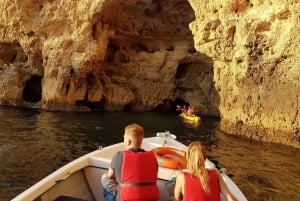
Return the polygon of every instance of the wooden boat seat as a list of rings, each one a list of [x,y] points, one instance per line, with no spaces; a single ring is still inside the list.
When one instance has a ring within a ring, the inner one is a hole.
[[[67,196],[61,196],[57,197],[54,201],[88,201],[86,200],[85,200],[78,198]]]

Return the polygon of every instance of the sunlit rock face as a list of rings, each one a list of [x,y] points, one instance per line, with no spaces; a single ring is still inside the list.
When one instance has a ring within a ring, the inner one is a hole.
[[[7,0],[0,3],[1,12],[0,17],[0,67],[1,72],[0,79],[0,103],[5,104],[27,106],[55,110],[77,110],[84,111],[95,110],[118,111],[126,110],[131,111],[142,111],[156,109],[170,109],[170,102],[174,104],[177,100],[196,106],[202,114],[219,116],[219,98],[213,84],[213,61],[205,55],[195,51],[192,34],[188,26],[194,19],[195,14],[187,0],[154,1],[144,0],[105,1],[95,0],[35,1],[23,0],[11,1]]]
[[[186,103],[196,106],[200,115],[220,116],[222,120],[221,127],[225,132],[245,135],[251,138],[287,144],[300,148],[300,104],[299,25],[300,7],[297,0],[270,0],[266,1],[256,0],[235,0],[231,1],[185,0],[68,0],[61,1],[45,0],[36,1],[28,0],[1,0],[0,8],[0,104],[32,107],[50,110],[79,111],[143,111],[156,109],[167,110],[177,103]]]
[[[214,78],[217,91],[220,96],[221,127],[225,132],[245,135],[255,139],[284,143],[300,147],[300,47],[300,4],[298,0],[270,0],[266,1],[256,0],[241,0],[227,1],[207,1],[189,0],[197,18],[189,25],[194,35],[195,48],[200,52],[207,54],[214,62]]]

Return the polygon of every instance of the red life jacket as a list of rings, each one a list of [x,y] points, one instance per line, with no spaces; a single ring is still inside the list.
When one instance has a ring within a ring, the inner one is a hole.
[[[140,152],[124,151],[122,168],[120,188],[120,197],[121,201],[132,200],[138,201],[139,200],[158,200],[159,196],[159,192],[158,188],[156,184],[158,167],[156,159],[152,151]]]
[[[215,170],[208,170],[209,176],[209,184],[210,192],[207,194],[204,190],[202,186],[201,182],[198,177],[195,176],[190,174],[191,173],[184,172],[184,180],[185,182],[183,200],[186,201],[200,201],[198,200],[205,201],[220,201],[220,188],[219,183],[218,176]]]

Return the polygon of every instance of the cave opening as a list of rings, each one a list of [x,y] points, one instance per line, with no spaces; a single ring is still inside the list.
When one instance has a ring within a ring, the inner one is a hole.
[[[179,113],[181,113],[181,109],[184,106],[188,107],[190,104],[184,100],[180,99],[171,100],[167,99],[169,100],[164,100],[163,103],[154,108],[154,111],[161,112]]]
[[[89,97],[89,92],[90,90],[93,91],[93,87],[97,84],[95,84],[96,82],[94,74],[91,72],[90,72],[86,74],[86,86],[87,88],[84,99],[82,100],[77,100],[75,103],[76,106],[83,106],[87,107],[92,111],[104,111],[104,105],[105,101],[103,97],[99,100],[100,99],[95,99],[91,101],[91,100]]]
[[[42,94],[42,85],[41,87],[42,76],[37,76],[33,75],[26,83],[25,87],[22,94],[22,99],[25,101],[35,103],[41,100]]]
[[[189,63],[183,63],[179,64],[179,65],[177,69],[176,75],[176,79],[178,80],[185,77],[188,71],[188,69]]]
[[[105,57],[105,62],[111,64],[114,62],[116,53],[120,50],[120,46],[112,41],[113,40],[110,40],[108,45]]]
[[[131,112],[132,110],[132,105],[133,104],[129,103],[127,104],[123,107],[123,111],[126,112]]]
[[[28,57],[25,53],[20,43],[14,42],[10,43],[0,43],[0,60],[1,60],[7,65],[9,65],[16,62],[24,63],[28,61]]]
[[[156,83],[156,78],[148,77],[149,72],[156,72],[160,80],[161,72],[172,73],[176,73],[175,76],[167,75],[173,78],[168,80],[169,83],[173,83],[173,88],[168,88],[168,96],[158,95],[157,99],[151,109],[159,112],[180,112],[176,106],[183,107],[184,105],[187,107],[192,105],[198,108],[202,115],[213,113],[217,110],[217,98],[211,98],[216,96],[214,88],[213,73],[213,62],[210,57],[197,51],[195,47],[193,34],[189,27],[190,23],[196,20],[195,12],[188,1],[173,0],[173,1],[141,1],[138,3],[120,4],[116,1],[112,1],[104,6],[101,12],[101,22],[109,25],[109,28],[115,30],[114,34],[109,39],[104,61],[106,66],[112,65],[117,68],[107,68],[105,71],[108,76],[113,77],[124,77],[126,81],[122,82],[116,79],[110,80],[115,84],[121,87],[127,80],[132,82],[133,78],[138,79],[146,80],[145,83],[151,87],[151,83]],[[124,103],[122,111],[128,111],[141,110],[150,108],[142,104],[148,103],[147,96],[141,96],[136,99],[142,103],[128,102]],[[174,62],[172,72],[168,70],[170,61]],[[136,88],[143,90],[142,86],[137,85]],[[127,59],[122,59],[124,54]],[[121,16],[125,20],[120,20]],[[163,83],[160,88],[164,88]],[[110,12],[114,10],[119,12]],[[131,77],[132,75],[138,78]],[[144,71],[148,73],[141,73]]]
[[[104,101],[102,98],[100,101],[96,101],[92,102],[93,101],[88,101],[86,97],[84,100],[79,100],[75,102],[75,105],[78,106],[84,106],[88,108],[92,111],[102,112],[105,111],[104,106]]]
[[[97,100],[93,100],[89,99],[89,91],[93,91],[94,90],[93,87],[97,84],[95,76],[93,73],[94,72],[90,72],[86,74],[86,84],[87,90],[85,96],[83,100],[77,100],[75,103],[76,106],[84,106],[89,108],[89,110],[94,111],[104,111],[104,105],[105,99],[104,101],[103,96],[99,101]],[[71,69],[71,74],[75,73],[74,72],[74,69]]]

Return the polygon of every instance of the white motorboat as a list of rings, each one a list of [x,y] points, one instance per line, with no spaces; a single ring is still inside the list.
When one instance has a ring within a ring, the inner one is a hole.
[[[11,200],[14,201],[78,201],[82,200],[91,201],[104,201],[102,190],[101,179],[102,174],[106,172],[110,165],[111,160],[114,154],[118,151],[124,150],[124,144],[123,142],[102,148],[80,157],[62,167],[46,177]],[[143,140],[142,148],[146,150],[152,150],[159,147],[175,148],[179,150],[187,150],[187,146],[177,141],[176,136],[168,132],[159,132],[156,137],[148,137]],[[169,181],[176,176],[179,170],[163,167],[159,167],[157,185],[158,183],[160,194],[159,201],[168,201],[170,198],[170,191],[168,188]],[[223,172],[220,172],[229,189],[236,198],[240,201],[247,201],[247,199],[235,183]],[[211,168],[216,166],[211,161],[207,160],[206,162],[206,166]],[[222,201],[226,201],[226,199],[221,193],[220,195]]]

